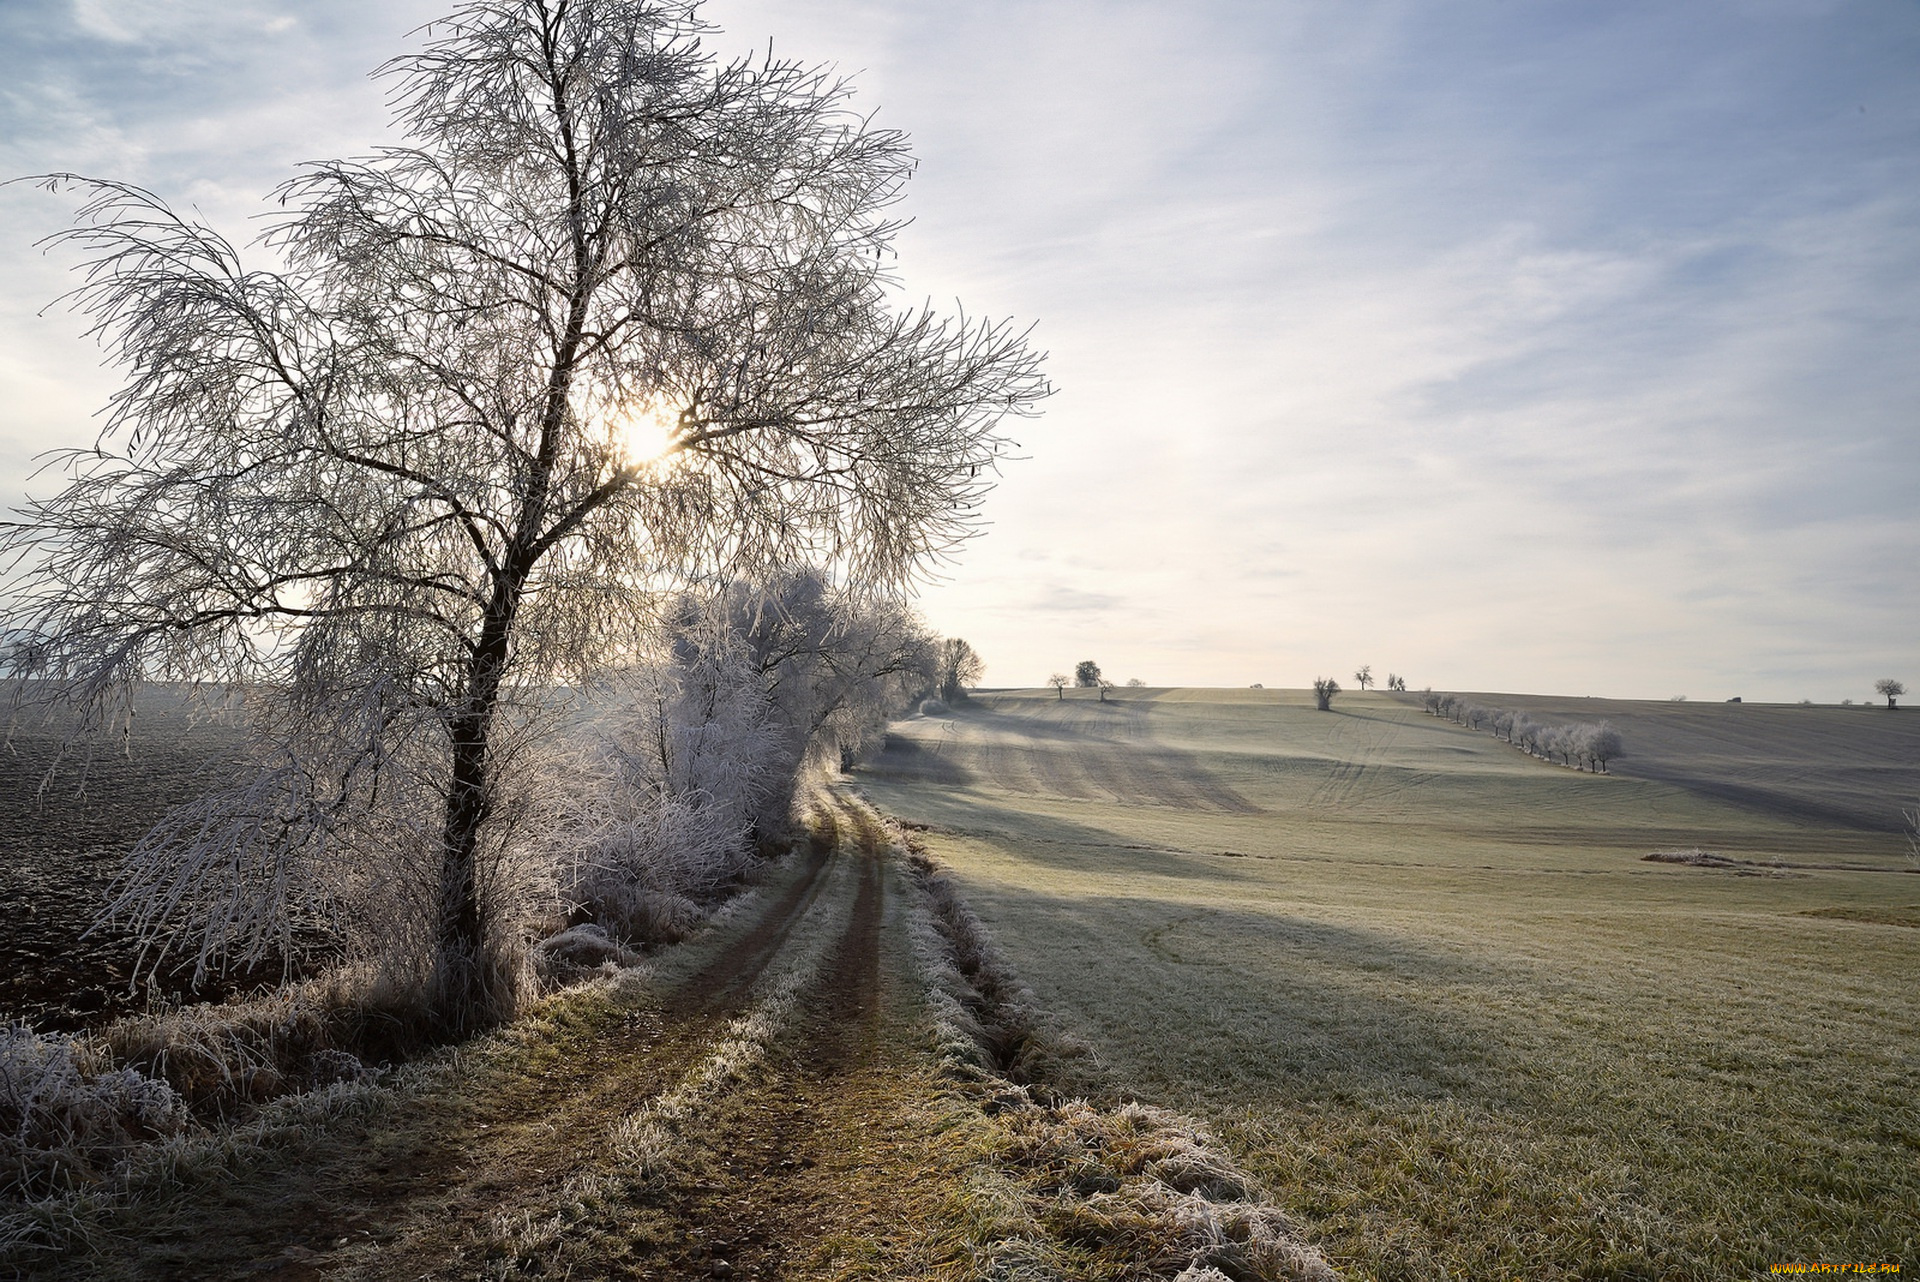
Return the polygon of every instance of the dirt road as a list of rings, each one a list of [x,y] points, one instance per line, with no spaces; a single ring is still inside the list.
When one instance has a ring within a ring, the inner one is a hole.
[[[1235,1278],[1331,1282],[1333,1274],[1192,1121],[1123,1101],[1094,1105],[1059,1093],[1035,1070],[1063,1053],[943,873],[861,801],[838,794],[824,799],[812,842],[698,940],[663,954],[651,972],[634,970],[550,1000],[508,1030],[410,1070],[388,1089],[364,1091],[304,1127],[281,1127],[268,1142],[188,1152],[154,1188],[92,1218],[62,1254],[28,1261],[27,1277],[115,1279],[502,1279],[524,1277],[819,1280],[1049,1276],[1067,1282],[1162,1282],[1216,1264]]]
[[[888,1259],[917,1250],[900,1228],[923,1216],[907,1204],[936,1196],[941,1173],[914,1139],[934,1095],[909,1012],[915,987],[898,923],[899,872],[884,862],[884,835],[870,814],[836,801],[822,815],[815,838],[750,905],[651,978],[561,1000],[516,1033],[454,1056],[435,1082],[396,1097],[364,1118],[337,1120],[302,1143],[266,1152],[240,1172],[189,1176],[163,1217],[131,1211],[117,1236],[48,1262],[47,1276],[345,1278],[512,1276],[535,1271],[638,1278],[799,1276],[843,1253]],[[768,976],[809,964],[757,1073],[700,1104],[698,1142],[660,1171],[637,1175],[615,1141],[618,1124],[711,1071],[715,1054],[741,1055],[739,1026],[764,1004]]]

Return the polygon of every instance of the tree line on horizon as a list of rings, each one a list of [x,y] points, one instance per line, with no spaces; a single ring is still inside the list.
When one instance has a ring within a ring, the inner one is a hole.
[[[1480,705],[1460,696],[1427,690],[1421,691],[1422,708],[1431,715],[1446,718],[1473,730],[1485,729],[1495,737],[1538,758],[1580,770],[1605,774],[1608,762],[1625,755],[1621,733],[1608,722],[1555,724],[1536,721],[1528,713]]]

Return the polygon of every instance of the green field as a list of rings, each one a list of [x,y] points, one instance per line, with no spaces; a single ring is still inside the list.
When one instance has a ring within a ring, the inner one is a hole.
[[[1614,721],[1631,754],[1603,778],[1551,766],[1388,695],[1343,696],[1324,714],[1300,691],[1165,691],[983,695],[957,716],[906,720],[860,779],[873,801],[926,833],[1042,1003],[1098,1053],[1087,1084],[1206,1115],[1348,1276],[1359,1278],[1728,1278],[1791,1262],[1920,1264],[1920,882],[1898,823],[1920,786],[1920,716],[1858,710],[1479,697],[1541,717]],[[1648,851],[1699,848],[1747,863],[1725,870],[1643,862]]]

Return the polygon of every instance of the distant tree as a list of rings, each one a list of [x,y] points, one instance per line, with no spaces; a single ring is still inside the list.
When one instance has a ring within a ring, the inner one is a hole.
[[[1312,687],[1316,700],[1318,710],[1330,710],[1331,701],[1341,690],[1335,679],[1316,677]]]
[[[1099,700],[1105,703],[1108,691],[1114,688],[1114,682],[1103,677],[1097,683],[1097,687],[1099,694]]]
[[[1595,726],[1590,727],[1585,746],[1588,755],[1602,773],[1608,773],[1607,762],[1624,755],[1620,732],[1608,723],[1603,722]]]
[[[1886,699],[1888,708],[1897,709],[1897,698],[1906,693],[1906,688],[1901,681],[1891,678],[1883,678],[1876,682],[1874,687],[1877,693]]]
[[[1430,687],[1421,691],[1421,700],[1424,710],[1430,715],[1438,716],[1440,712],[1440,706],[1443,696],[1435,693]]]
[[[1256,682],[1251,684],[1249,688],[1254,689],[1264,689],[1264,683]]]
[[[1356,683],[1364,693],[1373,683],[1374,679],[1371,673],[1371,665],[1363,665],[1355,672],[1354,677]]]
[[[1407,688],[1406,679],[1398,675],[1390,673],[1387,679],[1387,690],[1398,692],[1406,692]]]
[[[1144,688],[1146,684],[1142,679],[1135,677],[1128,679],[1125,684],[1130,688]]]
[[[1514,712],[1508,732],[1508,742],[1515,744],[1531,754],[1535,753],[1537,746],[1537,738],[1540,727],[1526,712]]]
[[[1066,674],[1054,673],[1047,680],[1047,684],[1055,688],[1059,699],[1064,699],[1064,689],[1071,683]]]
[[[939,675],[938,685],[941,699],[950,705],[965,701],[967,697],[967,688],[976,685],[986,670],[984,661],[965,639],[948,638],[941,641],[938,653]]]
[[[1086,688],[1097,688],[1101,680],[1101,670],[1097,663],[1091,660],[1080,661],[1076,666],[1074,684],[1079,687]]]

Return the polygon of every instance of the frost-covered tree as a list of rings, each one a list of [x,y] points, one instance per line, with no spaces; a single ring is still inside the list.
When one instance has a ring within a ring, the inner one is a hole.
[[[1601,773],[1608,773],[1608,762],[1624,755],[1622,737],[1618,730],[1605,721],[1587,728],[1583,747],[1585,754]]]
[[[1523,711],[1516,711],[1513,715],[1508,741],[1521,747],[1531,755],[1537,755],[1538,737],[1542,728],[1529,714]]]
[[[1369,663],[1361,666],[1354,674],[1354,680],[1364,693],[1370,687],[1374,680]]]
[[[737,655],[759,680],[778,745],[779,769],[752,820],[752,833],[761,844],[776,844],[790,837],[795,798],[808,772],[840,768],[877,744],[886,724],[938,679],[938,648],[913,611],[893,600],[833,586],[818,570],[795,570],[774,574],[759,584],[737,583],[711,596],[685,595],[671,625],[673,655],[683,667],[698,668],[709,654]]]
[[[1312,685],[1312,689],[1315,696],[1317,709],[1323,711],[1330,710],[1331,702],[1334,696],[1340,693],[1341,688],[1335,679],[1316,677]]]
[[[1101,670],[1098,664],[1091,660],[1084,660],[1075,665],[1074,684],[1081,688],[1097,688],[1102,678]]]
[[[1037,356],[1014,329],[900,308],[886,263],[898,224],[886,214],[913,166],[903,137],[850,111],[847,87],[821,71],[769,56],[721,64],[702,48],[694,5],[683,0],[476,0],[428,29],[424,49],[386,65],[402,139],[360,160],[317,163],[284,186],[257,266],[218,233],[137,186],[61,175],[49,183],[83,194],[77,226],[58,240],[84,256],[77,302],[126,373],[97,448],[72,453],[64,492],[31,505],[5,538],[35,576],[9,610],[6,671],[105,722],[134,681],[177,677],[245,689],[260,707],[259,772],[193,821],[162,829],[141,848],[120,906],[154,937],[197,935],[203,962],[259,955],[317,922],[417,976],[430,1009],[450,1032],[488,1021],[511,999],[512,778],[548,691],[633,657],[665,583],[819,561],[854,584],[896,583],[961,537],[1004,449],[996,424],[1044,395]]]
[[[1876,681],[1874,688],[1879,695],[1887,700],[1888,709],[1897,709],[1897,698],[1906,694],[1906,688],[1901,681],[1891,678],[1884,678]]]
[[[686,593],[673,613],[665,652],[618,674],[595,701],[600,710],[585,750],[571,755],[572,775],[556,784],[567,796],[551,841],[564,895],[577,912],[633,943],[673,937],[699,917],[703,902],[740,872],[756,845],[774,845],[788,835],[798,792],[809,773],[831,769],[873,742],[888,721],[935,682],[937,649],[913,613],[896,603],[834,590],[818,572],[793,571],[708,594]]]
[[[968,688],[977,685],[986,670],[984,661],[968,642],[960,638],[946,638],[940,642],[937,659],[938,667],[937,687],[941,699],[951,705],[966,700]]]

